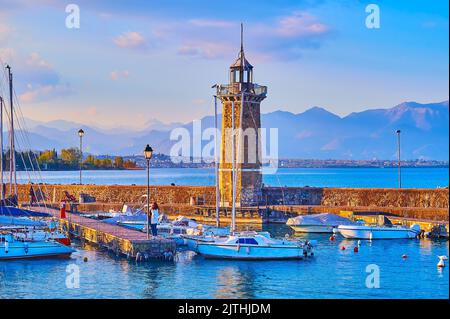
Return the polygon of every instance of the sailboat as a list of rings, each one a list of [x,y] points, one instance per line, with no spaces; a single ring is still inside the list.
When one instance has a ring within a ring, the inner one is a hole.
[[[62,244],[55,240],[26,240],[15,236],[14,233],[9,233],[4,235],[0,234],[0,261],[4,260],[25,259],[48,258],[69,258],[74,251],[72,248]]]
[[[64,235],[56,231],[56,228],[42,221],[31,219],[35,218],[49,217],[49,214],[18,208],[16,167],[14,133],[13,83],[13,79],[10,66],[7,66],[10,98],[10,131],[9,182],[9,196],[6,197],[4,185],[3,170],[3,116],[4,100],[0,95],[0,176],[1,182],[0,197],[0,260],[39,258],[68,257],[74,252]],[[52,228],[51,232],[46,231],[50,228]]]
[[[230,235],[226,236],[192,236],[185,238],[188,242],[188,247],[206,258],[221,259],[252,260],[269,260],[302,259],[313,254],[313,244],[307,241],[303,242],[286,239],[278,239],[272,238],[268,232],[255,232],[251,231],[237,232],[236,227],[236,165],[235,142],[236,137],[235,116],[235,103],[232,99],[232,112],[231,154],[232,162],[232,218]],[[234,65],[239,65],[242,73],[244,70],[244,65],[250,65],[245,58],[244,53],[242,39],[243,30],[241,24],[241,50],[238,59]],[[216,208],[217,218],[219,217],[219,213],[217,209],[219,203],[218,194],[217,164],[218,160],[216,154]],[[252,94],[241,91],[241,119],[246,94]],[[216,119],[217,117],[217,98],[215,97]],[[240,120],[240,127],[242,130],[242,121]],[[240,154],[239,143],[237,148]],[[243,82],[243,77],[238,81]],[[217,120],[216,122],[216,133],[217,131]],[[238,142],[242,141],[239,137]]]

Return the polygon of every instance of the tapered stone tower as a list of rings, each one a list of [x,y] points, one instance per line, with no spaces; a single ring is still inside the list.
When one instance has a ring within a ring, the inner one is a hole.
[[[244,56],[242,25],[241,28],[241,47],[237,60],[230,66],[229,75],[229,84],[217,85],[217,91],[216,95],[222,103],[222,120],[219,174],[219,183],[221,206],[231,206],[233,197],[233,180],[232,176],[233,156],[235,156],[236,196],[236,207],[257,205],[261,195],[262,183],[260,127],[261,129],[260,106],[261,101],[265,99],[267,91],[267,87],[253,83],[253,67]],[[234,153],[232,148],[233,142],[232,136],[233,123],[235,128]],[[233,119],[233,108],[234,110],[234,122]]]

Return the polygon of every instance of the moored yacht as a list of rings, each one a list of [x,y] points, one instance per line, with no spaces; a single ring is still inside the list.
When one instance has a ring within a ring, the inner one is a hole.
[[[4,235],[0,235],[0,260],[28,259],[47,258],[69,258],[70,256],[75,250],[54,240],[26,240],[18,238],[12,234],[8,234]]]
[[[214,236],[199,238],[191,238],[191,243],[188,245],[193,248],[198,254],[204,256],[205,258],[218,259],[257,260],[270,260],[293,259],[301,259],[313,255],[313,246],[309,241],[304,242],[271,238],[269,233],[263,232],[238,232],[232,235],[220,237]]]
[[[340,234],[346,238],[357,239],[365,239],[369,240],[382,239],[411,239],[416,238],[419,234],[421,230],[419,224],[414,224],[409,228],[402,226],[389,226],[367,225],[369,226],[361,225],[340,225],[337,229]]]
[[[305,215],[289,218],[286,224],[292,228],[295,232],[306,233],[333,233],[336,228],[340,225],[356,225],[356,223],[348,219],[334,214],[326,213],[321,214]]]

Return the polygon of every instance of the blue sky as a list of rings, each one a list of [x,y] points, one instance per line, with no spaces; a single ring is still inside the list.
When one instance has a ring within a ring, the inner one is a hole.
[[[126,125],[141,128],[153,117],[168,122],[180,121],[185,122],[213,113],[211,84],[228,82],[228,68],[237,55],[239,47],[239,23],[244,21],[246,55],[255,68],[255,81],[269,87],[268,98],[262,103],[262,113],[281,109],[297,113],[314,106],[321,106],[341,116],[370,108],[393,106],[404,101],[433,102],[448,100],[449,55],[448,30],[448,1],[313,1],[199,1],[104,1],[72,0],[80,7],[81,29],[67,29],[65,7],[69,2],[46,0],[36,1],[0,0],[0,58],[13,67],[21,108],[25,116],[39,120],[63,119],[104,126]],[[380,29],[367,29],[365,7],[370,3],[379,4],[381,23]]]

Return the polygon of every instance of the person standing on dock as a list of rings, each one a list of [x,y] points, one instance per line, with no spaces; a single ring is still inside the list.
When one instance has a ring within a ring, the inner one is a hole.
[[[152,234],[153,236],[157,236],[157,227],[159,216],[159,208],[157,203],[155,202],[154,202],[151,207],[151,228]]]

